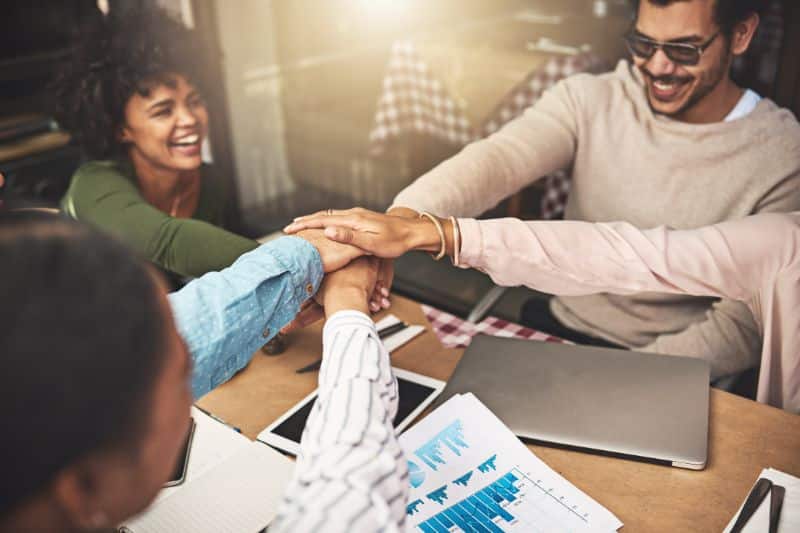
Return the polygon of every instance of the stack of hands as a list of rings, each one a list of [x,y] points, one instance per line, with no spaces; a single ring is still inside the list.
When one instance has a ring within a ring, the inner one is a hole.
[[[284,229],[285,233],[306,239],[319,250],[326,276],[322,286],[316,297],[305,304],[294,321],[282,329],[283,333],[308,326],[326,315],[331,316],[336,310],[349,309],[377,312],[390,306],[389,295],[393,279],[393,259],[411,250],[441,251],[442,240],[436,226],[430,220],[420,217],[416,211],[405,208],[395,208],[384,214],[360,208],[346,210],[326,210],[298,218]],[[453,226],[446,219],[438,219],[444,231],[446,253],[453,255]]]

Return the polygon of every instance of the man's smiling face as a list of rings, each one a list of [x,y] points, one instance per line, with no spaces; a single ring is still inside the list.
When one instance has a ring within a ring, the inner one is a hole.
[[[729,39],[723,35],[714,20],[714,0],[686,0],[672,2],[666,5],[658,5],[646,0],[641,0],[633,35],[656,41],[682,43],[700,46],[709,43],[696,65],[682,65],[670,59],[662,49],[658,49],[649,59],[633,55],[633,62],[643,74],[649,104],[654,112],[681,120],[686,119],[689,113],[704,104],[704,100],[715,97],[714,91],[728,76],[732,56],[729,46]]]

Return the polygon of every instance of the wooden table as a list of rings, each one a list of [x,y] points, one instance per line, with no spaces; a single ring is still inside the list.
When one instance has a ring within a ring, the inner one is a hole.
[[[614,513],[624,522],[624,532],[687,531],[721,531],[737,510],[763,467],[772,467],[800,477],[800,417],[717,390],[712,388],[710,399],[709,461],[705,471],[692,471],[534,445],[528,447],[551,467]],[[242,430],[251,439],[316,387],[317,373],[298,375],[294,371],[316,359],[321,354],[321,324],[293,334],[287,352],[275,358],[256,353],[250,365],[231,380],[203,398],[199,404]],[[412,323],[425,324],[429,330],[393,354],[394,366],[444,380],[448,380],[463,351],[443,348],[431,330],[418,303],[394,295],[391,312]]]

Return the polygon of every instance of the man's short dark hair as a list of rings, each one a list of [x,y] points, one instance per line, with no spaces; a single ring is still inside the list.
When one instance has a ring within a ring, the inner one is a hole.
[[[754,13],[762,15],[768,6],[767,0],[715,0],[714,11],[714,19],[717,24],[725,35],[730,35],[735,25]],[[670,4],[689,0],[632,0],[634,9],[634,13],[638,13],[639,4],[644,1],[660,6],[666,6]]]
[[[0,419],[4,428],[0,440],[0,518],[42,490],[61,469],[97,450],[135,450],[153,407],[149,403],[157,378],[163,368],[166,332],[155,279],[143,262],[136,259],[125,247],[97,231],[56,215],[28,211],[0,213]]]

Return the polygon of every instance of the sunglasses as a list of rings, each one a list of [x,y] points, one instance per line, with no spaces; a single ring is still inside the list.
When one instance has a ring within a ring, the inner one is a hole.
[[[713,42],[721,32],[717,32],[710,38],[705,43],[697,45],[685,43],[678,43],[657,41],[635,34],[628,34],[624,39],[631,54],[644,59],[649,59],[654,55],[657,50],[661,49],[669,59],[675,63],[686,66],[693,66],[698,64],[704,52]]]

